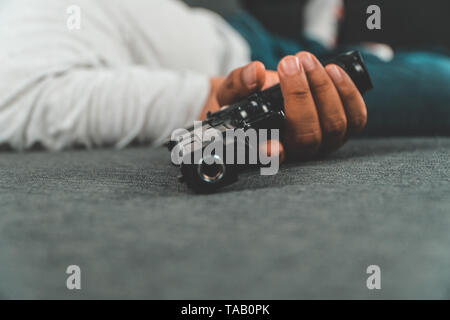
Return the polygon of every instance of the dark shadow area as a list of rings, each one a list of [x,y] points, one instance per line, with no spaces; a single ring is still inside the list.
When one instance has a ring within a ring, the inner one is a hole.
[[[450,0],[435,0],[423,1],[419,0],[403,1],[381,0],[363,0],[359,1],[345,0],[346,16],[341,28],[339,44],[354,44],[360,42],[370,41],[390,44],[396,48],[427,48],[441,46],[450,49],[450,20],[448,16],[450,9]],[[242,6],[260,20],[267,29],[273,33],[296,40],[301,35],[302,23],[302,13],[306,0],[241,0]],[[369,5],[379,5],[382,13],[382,30],[368,30],[366,26],[368,15],[366,11]]]
[[[381,0],[363,0],[359,1],[347,0],[345,2],[347,11],[346,18],[342,27],[340,42],[343,44],[351,44],[363,41],[370,41],[386,43],[398,48],[428,48],[438,46],[443,46],[450,50],[450,21],[449,17],[450,9],[450,1],[446,0],[433,0],[425,1],[417,0],[403,1]],[[366,21],[368,16],[365,11],[369,5],[378,5],[382,13],[382,30],[373,31],[366,28]]]

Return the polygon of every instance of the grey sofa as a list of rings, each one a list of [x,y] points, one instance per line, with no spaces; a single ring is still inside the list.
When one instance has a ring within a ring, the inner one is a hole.
[[[0,298],[59,298],[68,299],[91,298],[221,299],[374,298],[450,298],[450,138],[396,138],[354,140],[337,153],[321,161],[285,165],[277,176],[263,177],[254,172],[244,173],[238,183],[217,194],[206,196],[193,195],[176,181],[177,169],[170,164],[168,151],[162,149],[134,148],[121,151],[109,150],[62,152],[2,153],[0,159]],[[82,290],[69,291],[66,287],[66,267],[77,264],[82,270]],[[378,265],[381,269],[381,290],[368,290],[366,285],[368,265]]]

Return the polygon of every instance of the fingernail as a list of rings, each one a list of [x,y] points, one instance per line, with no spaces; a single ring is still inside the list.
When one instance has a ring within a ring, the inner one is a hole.
[[[340,82],[342,79],[342,75],[340,71],[337,66],[333,65],[330,65],[327,69],[328,73],[334,82]]]
[[[281,63],[281,69],[284,74],[288,76],[291,76],[296,74],[300,72],[300,67],[298,58],[295,56],[289,56],[285,58],[284,58]]]
[[[245,68],[244,69],[242,74],[242,78],[245,85],[249,88],[250,88],[256,85],[257,79],[257,72],[256,67],[254,63],[252,63]]]
[[[304,67],[306,71],[311,71],[315,68],[316,64],[311,55],[312,54],[305,53],[303,54],[301,54],[302,59],[301,59],[303,67]]]

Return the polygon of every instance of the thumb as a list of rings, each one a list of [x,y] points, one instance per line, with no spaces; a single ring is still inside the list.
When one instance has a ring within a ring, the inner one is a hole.
[[[266,78],[266,70],[264,65],[260,61],[255,61],[244,67],[234,70],[225,80],[220,87],[217,93],[217,98],[219,105],[223,106],[231,104],[238,101],[255,92],[259,91],[263,88]]]

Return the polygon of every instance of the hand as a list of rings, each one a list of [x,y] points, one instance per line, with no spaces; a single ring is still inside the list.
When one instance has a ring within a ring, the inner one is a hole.
[[[360,131],[365,127],[367,119],[367,112],[363,98],[349,76],[339,67],[335,65],[330,65],[324,68],[313,54],[301,52],[296,55],[283,58],[278,67],[278,72],[267,71],[261,62],[253,62],[245,67],[237,69],[230,74],[225,80],[221,79],[217,81],[215,90],[216,94],[215,108],[236,102],[252,93],[262,90],[275,84],[279,79],[285,103],[285,111],[287,119],[285,136],[283,142],[271,141],[266,150],[270,153],[275,142],[278,146],[283,160],[285,149],[288,156],[298,159],[309,159],[319,154],[325,154],[336,150],[343,145],[350,136]],[[204,108],[214,107],[211,103]]]
[[[235,70],[227,77],[218,77],[210,79],[210,94],[199,118],[201,120],[205,120],[208,112],[214,112],[219,111],[220,108],[238,101],[255,92],[266,89],[279,83],[279,78],[277,72],[266,70],[264,65],[260,62],[256,61],[251,63],[248,65]]]

